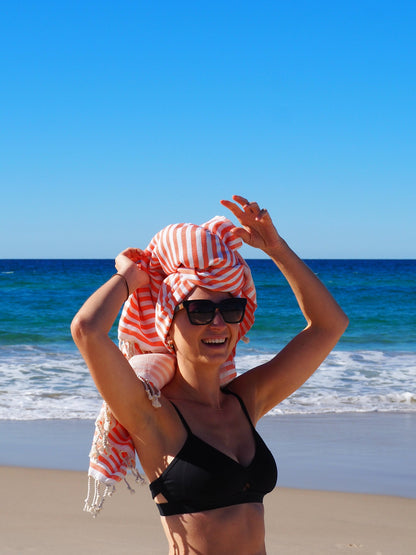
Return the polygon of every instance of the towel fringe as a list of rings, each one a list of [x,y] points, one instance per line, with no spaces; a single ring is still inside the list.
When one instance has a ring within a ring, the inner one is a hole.
[[[138,377],[142,382],[149,400],[154,408],[160,408],[161,404],[159,400],[161,393],[159,389],[155,386],[153,382],[147,379],[142,376],[138,375]]]
[[[102,508],[106,497],[110,497],[115,491],[115,486],[106,484],[91,476],[88,476],[88,489],[83,511],[91,513],[94,518],[98,515]]]
[[[92,514],[93,518],[96,518],[103,507],[106,498],[112,496],[116,491],[116,487],[114,483],[104,483],[90,474],[88,477],[88,483],[87,496],[84,503],[84,511]],[[131,467],[130,470],[134,478],[135,483],[141,485],[145,485],[145,480],[136,467]],[[131,486],[125,476],[123,479],[129,492],[134,495],[135,491]]]

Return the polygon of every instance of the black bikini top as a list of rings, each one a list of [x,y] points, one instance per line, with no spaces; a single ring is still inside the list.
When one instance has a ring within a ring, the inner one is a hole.
[[[262,503],[264,495],[268,493],[275,487],[277,480],[277,468],[273,456],[251,422],[248,412],[241,398],[237,394],[225,389],[225,393],[234,395],[239,401],[242,409],[250,424],[255,441],[255,451],[254,458],[248,466],[244,466],[233,459],[194,435],[177,407],[172,403],[178,414],[188,434],[185,443],[179,452],[159,477],[149,485],[153,499],[160,493],[164,496],[167,502],[157,504],[159,511],[162,516],[199,512],[245,503]]]

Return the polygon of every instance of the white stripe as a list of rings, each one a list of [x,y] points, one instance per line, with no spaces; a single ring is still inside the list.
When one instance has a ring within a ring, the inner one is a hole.
[[[213,236],[211,234],[211,240],[208,240],[206,243],[207,247],[207,251],[208,267],[212,264],[213,258],[212,240]],[[214,237],[215,239],[215,236]]]
[[[182,243],[181,236],[180,238],[181,231],[179,227],[177,227],[176,230],[176,236],[178,247],[178,251],[177,261],[183,261],[184,259],[183,245]]]
[[[204,258],[203,254],[202,233],[206,233],[201,229],[203,228],[197,228],[196,233],[196,244],[198,259],[198,268],[204,268],[205,266]],[[207,241],[208,244],[211,241]]]
[[[192,269],[193,268],[195,267],[195,263],[193,258],[192,249],[192,230],[190,226],[186,226],[186,248],[187,256],[189,260],[189,265]]]

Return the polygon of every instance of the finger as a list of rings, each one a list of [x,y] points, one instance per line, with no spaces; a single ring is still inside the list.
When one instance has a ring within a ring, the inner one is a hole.
[[[131,252],[139,250],[139,249],[133,247],[129,247],[127,248],[122,251],[122,254],[129,252]]]
[[[242,207],[249,204],[249,201],[244,197],[237,195],[233,195],[232,197],[234,201],[238,202]]]
[[[231,210],[236,217],[242,222],[242,218],[245,219],[244,216],[251,216],[259,214],[260,208],[256,202],[250,202],[245,198],[237,195],[233,195],[233,199],[241,205],[242,209],[236,204],[230,201],[220,200],[221,204]]]
[[[227,208],[240,220],[241,217],[244,216],[244,212],[234,203],[230,201],[225,200],[221,200],[220,202],[223,206]]]
[[[265,217],[269,216],[267,209],[259,209],[259,211],[256,217],[257,220],[260,220],[264,218]]]
[[[261,211],[257,202],[251,202],[244,206],[244,209],[246,209],[254,213],[258,213]]]
[[[243,209],[245,213],[253,214],[257,214],[261,212],[261,210],[257,202],[250,202],[244,197],[237,195],[233,195],[233,200],[234,200],[240,204],[241,204]]]
[[[135,262],[136,262],[142,257],[143,253],[142,249],[134,248],[131,247],[124,250],[120,253],[123,256],[125,256],[131,260]]]
[[[231,230],[232,234],[236,237],[238,237],[244,241],[242,242],[249,243],[250,239],[250,235],[249,231],[242,227],[236,227]]]

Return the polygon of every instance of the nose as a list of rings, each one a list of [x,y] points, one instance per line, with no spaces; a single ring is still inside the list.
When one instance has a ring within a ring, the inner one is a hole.
[[[225,322],[218,307],[215,310],[214,317],[210,324],[211,325],[216,325],[218,326],[225,325]]]

